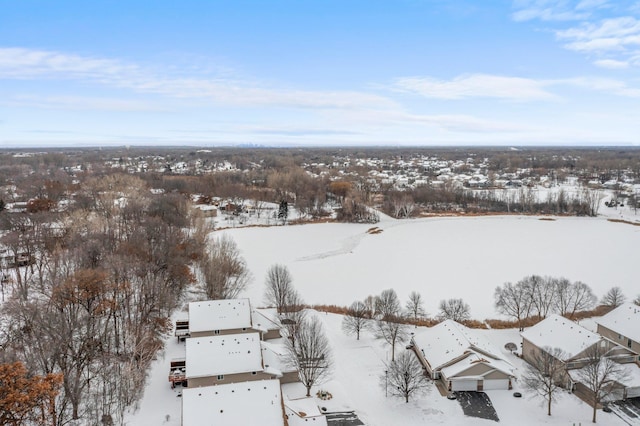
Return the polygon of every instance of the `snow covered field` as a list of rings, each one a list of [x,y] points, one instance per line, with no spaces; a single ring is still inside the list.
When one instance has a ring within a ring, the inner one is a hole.
[[[367,234],[370,225],[334,223],[263,228],[240,228],[223,230],[235,239],[255,279],[245,294],[258,306],[262,303],[266,270],[275,262],[289,266],[296,287],[307,303],[347,305],[388,288],[394,288],[403,302],[412,290],[419,291],[426,300],[426,309],[431,315],[436,314],[439,301],[446,298],[461,297],[470,305],[472,317],[479,319],[497,317],[493,307],[493,294],[495,287],[509,281],[514,282],[530,274],[563,276],[573,281],[580,280],[591,286],[599,298],[611,287],[620,286],[628,299],[636,298],[640,290],[634,277],[638,246],[640,242],[640,226],[608,222],[604,217],[590,218],[561,217],[550,220],[524,216],[492,216],[398,220],[384,218],[377,226],[383,230],[378,234]]]

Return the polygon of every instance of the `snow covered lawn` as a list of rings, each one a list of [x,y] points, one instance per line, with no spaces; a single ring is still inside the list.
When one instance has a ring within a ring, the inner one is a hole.
[[[235,239],[255,279],[246,293],[255,306],[263,301],[265,273],[272,264],[281,263],[289,267],[296,287],[307,303],[347,305],[388,288],[394,288],[404,304],[412,290],[419,291],[426,300],[426,309],[433,316],[441,299],[462,298],[470,305],[472,317],[479,319],[498,317],[493,308],[493,292],[496,287],[508,281],[514,282],[532,274],[562,276],[574,281],[580,280],[591,286],[599,298],[611,287],[619,285],[628,298],[636,297],[639,291],[634,277],[638,245],[640,241],[640,227],[609,222],[604,218],[556,218],[552,221],[523,216],[435,218],[410,220],[394,220],[386,218],[377,225],[383,231],[378,234],[368,234],[369,225],[335,223],[264,228],[239,228],[224,231]]]

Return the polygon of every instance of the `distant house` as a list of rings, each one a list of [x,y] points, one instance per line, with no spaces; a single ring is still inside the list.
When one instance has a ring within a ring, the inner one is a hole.
[[[189,333],[192,338],[196,337],[220,335],[255,332],[252,328],[251,313],[251,309],[249,299],[226,299],[224,300],[211,300],[199,302],[193,302],[189,303]]]
[[[560,360],[565,366],[565,371],[560,380],[563,387],[572,390],[588,392],[584,384],[581,384],[577,372],[588,364],[588,351],[595,347],[599,347],[605,351],[605,356],[616,362],[623,364],[632,363],[637,360],[637,354],[596,333],[591,332],[573,321],[554,314],[525,331],[521,333],[523,339],[522,346],[522,356],[528,363],[533,363],[536,355],[548,349],[558,348],[564,353]],[[624,397],[625,388],[634,389],[640,385],[640,380],[633,380],[625,385],[619,384],[620,398]],[[634,364],[630,364],[629,374],[636,375],[640,379],[640,370],[634,373],[639,368]]]
[[[218,207],[217,207],[213,205],[199,204],[200,205],[196,205],[193,207],[197,209],[206,217],[217,217],[218,215]]]
[[[182,393],[182,426],[188,426],[215,425],[220,426],[256,425],[267,426],[284,426],[285,422],[280,384],[278,380],[261,380],[257,381],[228,384],[210,387],[198,388],[185,388]]]
[[[240,334],[197,337],[186,338],[186,378],[189,388],[205,386],[209,386],[246,381],[251,381],[277,378],[278,372],[265,369],[262,359],[262,346],[258,332]]]
[[[500,350],[477,332],[451,320],[447,320],[415,335],[412,339],[413,348],[423,366],[431,378],[435,380],[441,380],[447,390],[452,391],[479,391],[493,389],[511,389],[514,366],[502,355]]]
[[[620,345],[628,348],[636,354],[640,354],[640,306],[630,303],[624,303],[596,321],[597,325],[597,332],[603,336]]]

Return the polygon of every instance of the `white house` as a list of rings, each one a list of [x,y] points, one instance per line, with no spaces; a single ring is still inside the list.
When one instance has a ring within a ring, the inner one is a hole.
[[[244,333],[255,332],[252,330],[251,309],[249,299],[226,299],[222,300],[211,300],[189,303],[189,333],[191,337]]]
[[[278,380],[262,380],[258,381],[246,382],[199,388],[187,388],[182,391],[182,426],[231,426],[250,425],[273,426],[284,426],[285,424],[280,384]]]
[[[190,388],[204,386],[220,385],[231,382],[252,381],[264,379],[274,379],[277,375],[265,371],[262,360],[262,350],[259,332],[239,334],[197,337],[191,337],[186,340],[186,379]]]
[[[586,329],[573,321],[558,315],[553,314],[532,327],[521,333],[523,339],[522,346],[522,356],[528,363],[535,363],[535,357],[543,351],[549,353],[549,349],[559,349],[563,352],[558,359],[565,364],[565,371],[561,379],[563,386],[570,390],[583,387],[579,382],[579,376],[575,373],[589,363],[589,351],[595,348],[600,348],[606,357],[622,365],[632,362],[638,358],[631,351],[600,335]],[[639,368],[635,365],[631,364],[635,369]],[[621,384],[620,388],[625,389]]]
[[[424,330],[415,335],[412,339],[413,348],[421,362],[432,379],[438,379],[442,381],[446,389],[450,391],[479,391],[493,389],[511,389],[514,367],[504,356],[501,351],[483,336],[461,324],[451,320],[447,320],[437,325]]]
[[[607,314],[598,320],[596,320],[598,333],[604,336],[620,345],[628,348],[636,354],[640,354],[640,306],[630,303],[624,303]]]

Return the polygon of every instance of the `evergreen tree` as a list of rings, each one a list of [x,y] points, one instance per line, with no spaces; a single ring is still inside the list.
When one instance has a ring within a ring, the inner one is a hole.
[[[283,200],[280,202],[278,214],[278,219],[280,219],[284,222],[285,222],[288,216],[288,204],[286,200]]]

